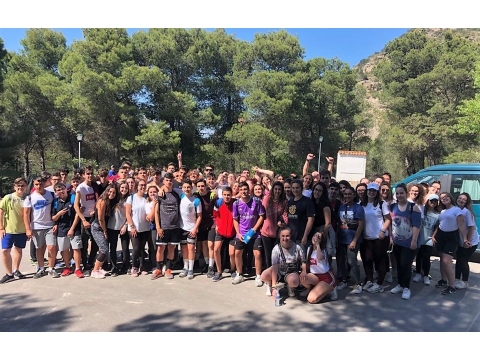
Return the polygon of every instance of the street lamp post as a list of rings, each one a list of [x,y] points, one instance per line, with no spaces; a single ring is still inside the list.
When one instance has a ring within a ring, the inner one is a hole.
[[[82,167],[81,166],[81,143],[83,139],[83,135],[82,133],[78,133],[77,135],[78,145],[78,168]]]
[[[321,154],[321,150],[323,138],[323,136],[319,136],[319,146],[318,163],[318,167],[317,171],[320,172],[320,168]]]

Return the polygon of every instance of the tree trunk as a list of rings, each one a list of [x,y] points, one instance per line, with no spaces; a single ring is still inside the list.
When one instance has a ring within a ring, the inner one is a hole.
[[[45,147],[41,141],[39,141],[39,152],[41,163],[41,167],[42,171],[46,171],[46,164],[45,151]]]
[[[29,154],[28,144],[25,144],[24,147],[24,152],[23,156],[24,160],[24,178],[27,180],[30,174]]]

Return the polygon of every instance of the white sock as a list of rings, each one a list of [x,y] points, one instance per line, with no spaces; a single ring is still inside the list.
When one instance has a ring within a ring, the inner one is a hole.
[[[182,268],[187,269],[189,268],[189,260],[187,259],[188,260],[184,260],[184,267]]]
[[[192,270],[193,272],[194,260],[188,260],[188,270]]]
[[[258,279],[261,279],[261,275],[256,275],[257,280]]]
[[[48,271],[50,271],[54,269],[52,267],[48,267]]]
[[[212,267],[214,266],[214,259],[213,258],[209,258],[208,261],[209,266]]]

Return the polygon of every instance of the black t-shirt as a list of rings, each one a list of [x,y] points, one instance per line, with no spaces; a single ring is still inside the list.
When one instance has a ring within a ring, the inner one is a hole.
[[[67,236],[67,234],[75,218],[76,213],[72,203],[75,201],[71,200],[72,195],[74,199],[74,194],[69,194],[66,200],[64,201],[58,198],[54,201],[53,208],[53,215],[55,215],[61,211],[65,208],[69,208],[66,214],[62,215],[56,223],[58,225],[57,236],[59,237],[63,237]],[[81,231],[81,222],[79,222],[76,227],[74,231],[74,235],[80,235]]]
[[[202,219],[199,228],[200,231],[209,231],[212,227],[214,223],[213,215],[213,211],[217,197],[214,191],[208,190],[206,194],[202,196],[196,192],[196,196],[200,199],[202,207]]]
[[[291,240],[298,242],[302,239],[305,232],[306,225],[309,217],[315,217],[315,208],[313,203],[311,199],[306,197],[307,196],[302,196],[297,202],[293,198],[288,201],[287,205],[288,225],[291,230]]]
[[[178,228],[179,216],[180,198],[178,194],[174,191],[170,192],[165,192],[163,197],[159,197],[158,202],[159,202],[160,222],[160,227],[165,230],[176,229]]]
[[[330,205],[326,203],[322,202],[317,202],[313,199],[312,199],[315,209],[315,217],[314,221],[313,228],[319,227],[325,225],[324,208],[326,207],[330,208]]]

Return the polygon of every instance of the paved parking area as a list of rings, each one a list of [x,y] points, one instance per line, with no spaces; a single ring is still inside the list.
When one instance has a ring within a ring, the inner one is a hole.
[[[126,275],[101,279],[68,277],[55,279],[47,277],[36,280],[32,279],[35,268],[29,264],[27,247],[20,271],[28,275],[27,279],[14,281],[0,285],[0,332],[68,331],[121,331],[125,332],[158,331],[220,331],[224,332],[249,331],[271,332],[284,331],[318,331],[341,332],[376,331],[433,331],[437,332],[480,331],[480,264],[472,263],[469,290],[458,290],[455,294],[443,296],[434,285],[439,276],[439,258],[432,257],[432,286],[412,282],[412,298],[407,301],[401,299],[401,295],[392,295],[388,290],[383,293],[352,295],[349,288],[339,292],[339,297],[337,301],[325,300],[319,304],[311,305],[300,298],[285,298],[285,306],[275,307],[273,299],[265,295],[266,287],[256,288],[252,279],[238,285],[232,285],[229,275],[215,284],[204,275],[198,275],[192,281],[184,278],[150,280],[150,276],[131,277]],[[0,272],[3,276],[5,270],[1,264]]]

